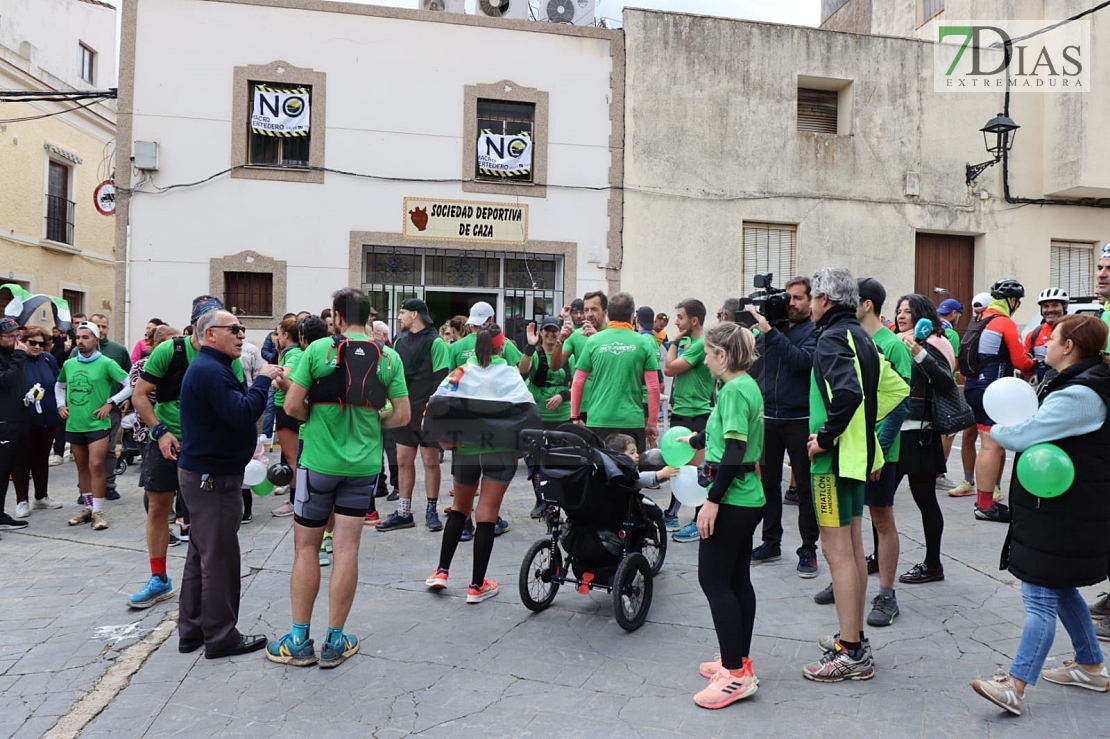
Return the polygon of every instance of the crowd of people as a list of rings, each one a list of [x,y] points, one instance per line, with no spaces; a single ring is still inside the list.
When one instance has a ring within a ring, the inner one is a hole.
[[[344,631],[358,581],[360,534],[368,525],[383,533],[416,527],[413,504],[418,459],[424,477],[424,527],[442,535],[439,559],[425,586],[446,589],[459,542],[474,541],[466,602],[475,605],[499,594],[499,585],[486,576],[495,538],[509,529],[500,504],[520,465],[516,432],[522,424],[549,429],[580,424],[634,460],[659,442],[661,425],[682,426],[707,489],[706,500],[684,526],[673,495],[662,518],[675,543],[700,542],[698,570],[721,652],[698,668],[710,683],[693,698],[703,708],[722,708],[757,691],[751,646],[757,600],[749,569],[782,558],[784,505],[798,507],[797,575],[809,579],[820,574],[819,544],[831,581],[813,600],[835,606],[839,632],[816,639],[822,656],[801,668],[805,678],[821,682],[872,679],[877,670],[865,627],[888,628],[900,616],[894,582],[914,587],[943,580],[941,490],[954,497],[975,495],[974,519],[1008,524],[1001,563],[1021,581],[1027,623],[1011,670],[973,684],[974,691],[1008,711],[1020,714],[1025,688],[1039,679],[1106,692],[1110,687],[1098,640],[1110,640],[1110,595],[1087,606],[1076,588],[1101,583],[1110,568],[1110,484],[1094,471],[1107,440],[1110,371],[1104,362],[1110,316],[1068,315],[1068,293],[1050,286],[1037,298],[1044,323],[1023,339],[1012,317],[1026,294],[1023,284],[1006,278],[972,300],[972,318],[961,335],[963,303],[910,293],[890,302],[881,282],[833,266],[785,283],[783,316],[770,321],[756,306],[725,300],[710,327],[706,303],[692,297],[675,305],[675,318],[636,304],[631,294],[591,292],[529,325],[519,346],[508,339],[486,301],[438,326],[422,299],[403,301],[395,338],[359,289],[340,289],[322,314],[287,314],[259,348],[245,341],[246,327],[213,296],[198,296],[182,332],[154,317],[132,351],[109,340],[106,316],[74,316],[71,332],[0,320],[0,504],[12,479],[16,492],[15,516],[0,512],[0,530],[23,529],[32,510],[62,508],[49,493],[49,468],[71,458],[78,470],[79,510],[68,525],[108,529],[120,426],[140,450],[150,576],[127,604],[144,609],[175,595],[166,565],[169,546],[189,544],[180,590],[179,650],[214,658],[260,650],[274,663],[332,668],[359,651],[359,637]],[[274,447],[291,474],[272,515],[294,519],[290,630],[276,639],[239,633],[239,526],[251,520],[251,491],[243,484],[246,464]],[[1035,498],[1014,474],[1008,505],[1000,487],[1006,455],[1045,442],[1057,443],[1075,462],[1075,481],[1059,498]],[[1036,385],[1041,405],[1034,417],[1018,425],[996,426],[983,401],[992,383],[1017,374]],[[925,558],[901,575],[894,500],[904,477],[922,518]],[[327,630],[317,651],[310,621],[324,566],[331,566]],[[1072,639],[1076,657],[1059,668],[1043,669],[1058,614]],[[975,420],[955,429],[942,425],[938,403],[962,396]],[[964,479],[956,485],[947,477],[947,458],[959,434]],[[1109,244],[1098,263],[1098,295],[1110,301]],[[439,507],[444,453],[451,454],[450,506]],[[532,470],[536,519],[545,513],[539,474]],[[658,486],[677,472],[669,467],[643,477],[643,485]],[[862,535],[865,505],[872,524],[870,555]],[[867,609],[868,575],[878,573],[878,588]],[[378,514],[378,498],[397,504],[389,515]]]

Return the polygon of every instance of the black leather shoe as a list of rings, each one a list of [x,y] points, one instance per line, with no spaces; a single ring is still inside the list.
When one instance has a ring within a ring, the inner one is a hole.
[[[191,653],[199,649],[203,646],[203,639],[179,639],[178,650],[181,653],[186,654]]]
[[[228,648],[213,650],[206,650],[205,655],[206,659],[214,659],[245,654],[259,650],[265,647],[267,641],[267,637],[263,635],[241,635],[237,643]]]
[[[944,580],[944,574],[943,567],[932,568],[926,567],[925,563],[919,563],[910,570],[899,577],[899,582],[906,584],[920,584]]]

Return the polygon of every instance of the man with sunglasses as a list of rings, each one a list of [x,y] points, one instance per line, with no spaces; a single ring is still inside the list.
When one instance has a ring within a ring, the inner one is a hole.
[[[202,346],[184,374],[180,396],[180,426],[183,434],[178,459],[178,483],[194,522],[182,580],[179,608],[179,652],[188,653],[204,647],[207,660],[241,654],[264,648],[267,639],[262,635],[243,636],[237,629],[240,599],[240,550],[237,536],[244,508],[241,493],[244,469],[253,456],[257,441],[256,424],[262,414],[272,381],[283,374],[281,368],[271,364],[263,365],[249,390],[233,365],[240,358],[246,330],[230,312],[220,309],[206,311],[196,321],[194,334]]]
[[[172,597],[174,590],[166,569],[167,551],[170,538],[166,520],[176,509],[181,516],[180,539],[187,543],[190,537],[190,513],[179,494],[177,462],[182,440],[180,400],[182,384],[187,368],[201,350],[201,334],[196,329],[197,322],[206,313],[224,308],[216,297],[202,295],[193,300],[190,321],[194,330],[191,336],[178,337],[160,343],[146,360],[131,399],[136,411],[150,430],[147,451],[143,456],[140,483],[146,491],[147,507],[146,536],[151,575],[145,586],[128,598],[128,605],[134,608],[145,608]],[[240,359],[234,359],[230,366],[242,382],[243,376]],[[152,392],[157,400],[153,405],[149,399]]]

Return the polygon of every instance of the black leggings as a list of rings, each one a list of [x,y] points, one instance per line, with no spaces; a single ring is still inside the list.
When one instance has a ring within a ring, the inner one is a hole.
[[[744,658],[749,656],[756,610],[756,598],[750,575],[750,567],[753,535],[762,517],[762,509],[721,504],[716,520],[713,535],[700,541],[698,572],[699,583],[708,600],[718,640],[722,663],[725,669],[737,670],[742,668]]]
[[[924,561],[925,566],[929,568],[941,568],[940,550],[944,524],[943,515],[937,497],[934,473],[908,475],[909,486],[915,502],[921,513],[926,547],[926,553]]]

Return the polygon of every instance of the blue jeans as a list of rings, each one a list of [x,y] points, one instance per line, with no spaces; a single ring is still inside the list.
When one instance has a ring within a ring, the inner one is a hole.
[[[1021,640],[1010,671],[1012,676],[1031,685],[1035,685],[1053,643],[1058,615],[1071,638],[1077,663],[1087,665],[1101,664],[1104,660],[1087,606],[1076,588],[1054,589],[1022,582],[1022,594],[1026,616]]]
[[[276,388],[271,386],[269,392],[263,416],[262,433],[268,438],[274,438],[275,416],[275,396]]]

